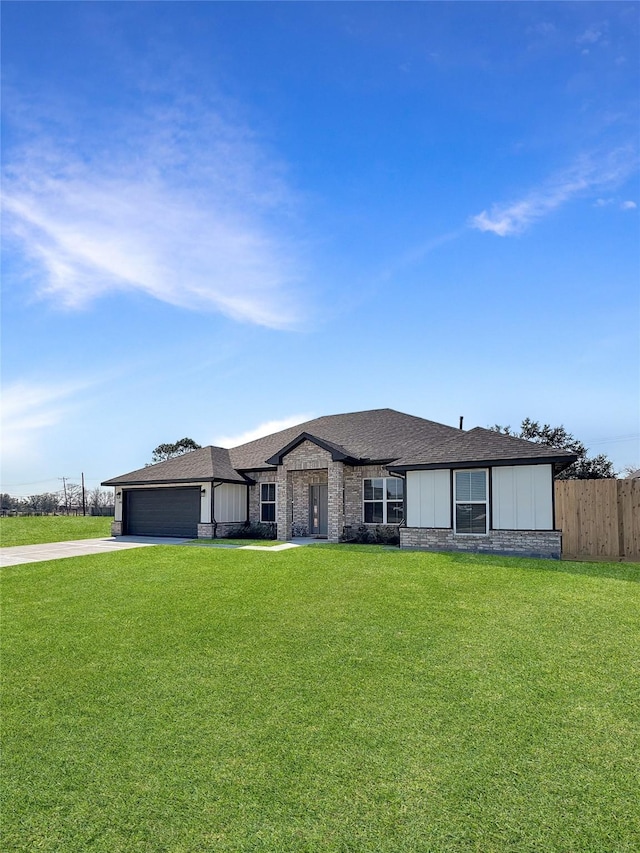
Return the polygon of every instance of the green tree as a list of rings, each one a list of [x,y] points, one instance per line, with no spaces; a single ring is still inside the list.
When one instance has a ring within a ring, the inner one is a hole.
[[[158,445],[152,452],[151,464],[156,464],[201,448],[201,445],[197,444],[193,439],[186,437],[174,443],[167,443]]]
[[[578,460],[558,475],[558,479],[592,479],[615,478],[616,474],[613,464],[604,453],[589,458],[587,447],[570,433],[563,426],[553,427],[548,424],[543,424],[526,417],[522,422],[519,430],[514,430],[509,426],[494,425],[491,429],[497,432],[556,448],[568,450],[577,455]]]

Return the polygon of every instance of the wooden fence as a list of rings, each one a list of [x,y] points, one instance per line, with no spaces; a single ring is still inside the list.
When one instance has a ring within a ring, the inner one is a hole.
[[[578,558],[640,561],[640,479],[577,480],[555,481],[555,503],[556,529],[562,529],[562,554],[564,558]]]

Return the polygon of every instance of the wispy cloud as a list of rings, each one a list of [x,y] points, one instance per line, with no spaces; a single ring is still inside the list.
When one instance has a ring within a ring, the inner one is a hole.
[[[233,436],[219,436],[213,440],[213,445],[221,447],[235,447],[265,436],[288,428],[304,422],[311,419],[313,414],[304,414],[294,415],[283,419],[264,422],[254,428]]]
[[[9,384],[2,389],[2,445],[5,458],[32,452],[34,439],[41,430],[52,427],[61,421],[72,406],[74,396],[88,387],[88,383],[41,384],[23,380]]]
[[[5,157],[4,189],[5,229],[38,272],[39,292],[71,308],[80,308],[111,291],[136,291],[185,309],[220,312],[235,319],[275,328],[294,326],[301,316],[297,292],[301,278],[292,226],[294,204],[279,164],[263,150],[250,131],[238,121],[226,120],[214,106],[193,100],[150,110],[145,116],[116,115],[112,132],[101,129],[87,137],[62,143],[63,133],[42,134],[43,141],[12,149]]]
[[[623,201],[620,205],[621,210],[635,210],[637,207],[637,203],[631,200],[625,200],[627,201]]]
[[[596,44],[607,37],[609,28],[609,24],[607,20],[595,23],[586,28],[576,39],[576,43],[580,45],[591,44]]]
[[[637,169],[637,155],[627,148],[621,148],[602,156],[584,157],[573,167],[551,179],[541,186],[530,191],[521,199],[509,203],[493,205],[490,210],[484,210],[471,218],[469,223],[472,228],[485,232],[491,232],[502,237],[521,233],[534,223],[576,197],[586,196],[619,186],[625,180]]]

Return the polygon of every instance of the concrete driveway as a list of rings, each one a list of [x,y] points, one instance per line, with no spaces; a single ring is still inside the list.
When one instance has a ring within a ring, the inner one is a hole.
[[[116,538],[110,537],[21,546],[13,546],[0,549],[0,566],[4,567],[22,564],[79,556],[157,545],[177,545],[185,543],[188,539],[180,538],[123,536]]]

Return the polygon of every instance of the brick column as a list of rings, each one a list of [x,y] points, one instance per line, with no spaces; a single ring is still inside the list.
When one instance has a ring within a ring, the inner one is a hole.
[[[328,541],[333,542],[338,542],[342,534],[345,522],[344,515],[344,466],[342,462],[330,461],[328,467]]]
[[[287,540],[292,538],[291,524],[292,488],[291,479],[285,467],[279,466],[276,480],[277,486],[277,512],[276,516],[277,524],[277,538],[280,540]]]

